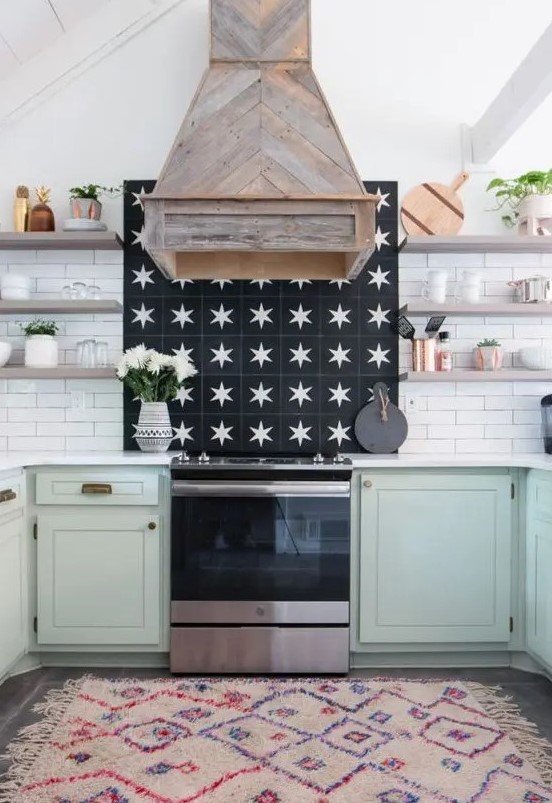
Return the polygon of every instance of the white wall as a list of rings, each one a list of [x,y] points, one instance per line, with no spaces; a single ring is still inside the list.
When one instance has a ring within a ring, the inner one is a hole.
[[[361,174],[367,178],[396,178],[404,191],[421,180],[450,180],[461,168],[459,123],[474,123],[551,19],[552,7],[549,0],[526,0],[521,11],[518,0],[467,0],[456,4],[435,0],[385,0],[312,0],[312,33],[314,66]],[[53,206],[60,219],[67,213],[67,189],[79,183],[92,182],[113,185],[128,177],[156,177],[179,126],[207,61],[208,0],[185,0],[175,9],[20,120],[0,130],[1,177],[0,220],[3,229],[10,229],[12,196],[16,185],[45,183],[54,187]],[[501,225],[497,216],[484,212],[491,204],[481,189],[489,176],[475,176],[463,192],[467,202],[466,231],[490,231]],[[529,151],[532,164],[549,161],[549,143],[543,137],[536,143],[533,129],[529,143],[521,134],[508,158],[518,168]],[[113,201],[105,214],[112,226],[121,223],[121,201]],[[507,172],[510,166],[497,159],[497,168]]]
[[[437,0],[380,0],[312,0],[314,66],[361,174],[366,178],[399,179],[401,194],[421,180],[449,180],[461,169],[460,122],[474,123],[552,18],[550,0],[526,0],[521,9],[517,0],[469,0],[454,4]],[[47,184],[53,188],[53,207],[59,223],[67,213],[67,189],[89,181],[113,186],[126,178],[149,178],[157,176],[207,62],[207,0],[183,0],[182,4],[152,26],[18,120],[0,129],[0,225],[3,230],[11,229],[12,199],[16,184]],[[551,103],[539,110],[538,125],[530,123],[495,159],[496,170],[504,173],[548,165]],[[103,385],[98,394],[119,394],[112,421],[93,401],[87,416],[67,408],[72,383],[64,383],[55,424],[86,423],[80,442],[84,449],[93,444],[120,446],[120,387]],[[483,189],[490,174],[476,174],[462,192],[466,202],[465,232],[501,231],[501,223]],[[431,395],[424,389],[408,450],[432,448],[434,440],[422,415]],[[70,277],[72,269],[70,257],[59,258],[57,265],[35,263],[37,282]],[[449,403],[446,426],[460,427],[467,388],[440,389],[461,401]],[[0,421],[9,422],[20,386],[9,384],[0,390]],[[117,199],[105,202],[104,218],[111,228],[122,229],[122,202]],[[516,414],[516,387],[502,389],[511,400],[507,425],[531,418]],[[31,410],[49,391],[37,382],[27,401]],[[43,437],[45,420],[40,413],[29,418],[35,437]],[[453,429],[438,448],[455,449],[461,439]],[[121,281],[121,264],[113,264],[103,278]],[[500,448],[513,448],[516,433],[510,429]],[[421,281],[421,274],[407,276],[404,268],[403,282]],[[55,435],[71,448],[73,434]],[[532,429],[518,443],[528,440],[537,448]],[[45,442],[44,447],[61,448],[61,441]],[[89,278],[94,277],[94,257],[89,259]],[[513,268],[508,264],[501,279],[510,277]],[[17,447],[18,434],[13,434],[9,447]],[[107,437],[100,424],[111,425]],[[405,284],[403,296],[414,290]],[[532,387],[535,398],[542,390]]]

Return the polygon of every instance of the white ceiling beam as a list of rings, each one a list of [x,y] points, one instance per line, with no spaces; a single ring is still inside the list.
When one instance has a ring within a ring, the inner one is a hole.
[[[471,140],[472,161],[477,164],[487,164],[500,149],[525,122],[552,91],[552,23],[536,43],[509,80],[478,121],[470,130]]]
[[[113,0],[101,6],[96,13],[84,20],[32,59],[22,65],[6,79],[0,82],[0,123],[4,124],[20,117],[69,82],[73,80],[158,19],[184,0]]]

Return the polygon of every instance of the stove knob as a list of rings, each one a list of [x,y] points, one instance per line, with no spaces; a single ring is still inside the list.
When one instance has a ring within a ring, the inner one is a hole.
[[[207,454],[205,450],[203,450],[199,456],[198,458],[198,462],[201,463],[207,463],[211,460],[210,459],[209,455]]]
[[[177,459],[179,463],[186,463],[190,462],[190,457],[187,451],[184,450],[183,452],[179,454]]]
[[[344,455],[338,452],[334,457],[333,460],[334,463],[339,464],[343,463],[345,460]]]
[[[324,463],[324,459],[323,455],[319,452],[313,457],[313,463],[318,464],[320,464]]]

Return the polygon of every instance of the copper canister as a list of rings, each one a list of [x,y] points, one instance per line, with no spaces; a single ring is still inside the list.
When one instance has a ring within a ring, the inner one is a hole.
[[[412,341],[412,369],[414,372],[425,371],[436,371],[436,342],[435,338],[414,338]]]

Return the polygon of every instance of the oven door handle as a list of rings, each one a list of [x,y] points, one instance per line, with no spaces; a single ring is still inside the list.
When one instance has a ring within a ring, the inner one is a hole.
[[[183,496],[188,497],[317,497],[350,498],[350,482],[287,482],[283,481],[275,482],[234,482],[202,481],[198,482],[179,480],[174,480],[172,484],[172,496],[177,497]]]

